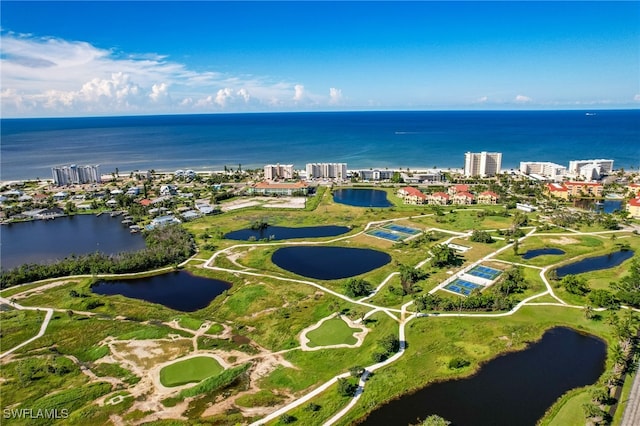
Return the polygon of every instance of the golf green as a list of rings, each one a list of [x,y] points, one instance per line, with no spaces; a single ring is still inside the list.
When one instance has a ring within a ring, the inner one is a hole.
[[[189,383],[199,382],[204,379],[221,373],[224,369],[214,358],[205,356],[199,356],[176,362],[161,369],[160,374],[160,381],[164,386],[171,387],[183,385]]]
[[[362,331],[361,329],[349,327],[341,318],[336,317],[326,321],[318,328],[307,333],[307,337],[309,340],[309,347],[334,345],[343,344],[352,345],[357,343],[357,339],[352,335],[356,332]]]

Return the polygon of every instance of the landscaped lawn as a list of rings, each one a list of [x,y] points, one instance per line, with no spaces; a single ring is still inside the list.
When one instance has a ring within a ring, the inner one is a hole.
[[[340,344],[345,344],[352,345],[358,341],[352,334],[362,330],[355,328],[350,328],[343,320],[337,317],[326,321],[318,328],[306,334],[310,341],[309,344],[310,347],[335,345]]]
[[[160,382],[165,386],[170,387],[183,385],[189,383],[193,383],[198,382],[204,379],[221,373],[225,369],[213,358],[204,356],[200,356],[177,362],[164,367],[160,372]]]

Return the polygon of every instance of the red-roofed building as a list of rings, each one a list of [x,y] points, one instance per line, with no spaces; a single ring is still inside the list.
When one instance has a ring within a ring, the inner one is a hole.
[[[443,192],[437,192],[428,196],[428,204],[435,205],[444,205],[448,204],[450,198],[448,194]]]
[[[563,184],[557,183],[549,183],[546,187],[546,192],[551,196],[557,198],[561,198],[567,200],[569,196],[569,192],[567,188]]]
[[[627,204],[627,210],[632,217],[636,218],[640,218],[640,196],[638,196],[638,197],[630,199],[628,203]]]
[[[151,205],[152,203],[153,202],[149,199],[143,199],[139,201],[139,204],[143,206],[143,207],[147,207]]]
[[[427,195],[423,193],[418,189],[413,187],[405,187],[398,190],[397,193],[399,197],[403,198],[404,204],[409,204],[418,205],[425,204],[427,200]]]
[[[448,190],[448,194],[452,197],[461,192],[469,192],[469,186],[465,184],[457,184],[455,185],[449,186]]]
[[[478,195],[478,199],[477,200],[478,204],[484,204],[495,205],[499,199],[499,195],[491,191],[485,191]]]
[[[305,182],[283,183],[276,183],[263,181],[252,186],[250,190],[253,194],[272,195],[284,195],[291,196],[297,193],[300,193],[306,195],[308,192],[308,186]]]
[[[603,185],[599,183],[593,182],[580,182],[568,181],[563,183],[567,189],[570,195],[577,197],[583,196],[592,197],[601,197],[603,193]]]
[[[627,189],[631,196],[635,197],[636,196],[640,196],[640,183],[632,183],[627,186]]]
[[[462,205],[468,205],[472,204],[474,200],[474,196],[470,193],[465,191],[466,192],[460,192],[455,194],[452,199],[453,204]]]

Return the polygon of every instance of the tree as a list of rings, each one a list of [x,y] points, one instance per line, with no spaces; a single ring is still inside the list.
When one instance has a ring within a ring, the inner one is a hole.
[[[380,345],[388,354],[397,352],[400,346],[400,342],[398,338],[395,334],[390,334],[377,341]]]
[[[615,295],[609,291],[601,289],[593,289],[589,294],[588,298],[590,302],[599,307],[612,308],[618,308],[619,304],[617,299]]]
[[[523,267],[515,266],[503,272],[502,276],[500,280],[497,284],[496,288],[502,295],[507,296],[513,293],[519,293],[525,290],[528,286],[523,273]]]
[[[289,424],[294,422],[297,420],[296,417],[293,416],[285,413],[286,414],[282,414],[279,418],[280,422],[284,424]]]
[[[472,234],[469,239],[473,242],[489,243],[493,243],[494,241],[492,237],[488,232],[480,230],[474,230]]]
[[[560,282],[561,284],[569,293],[579,295],[584,295],[590,291],[590,290],[584,278],[581,278],[571,274],[569,274],[562,278]]]
[[[611,283],[610,286],[613,290],[617,290],[616,296],[622,304],[629,305],[633,307],[640,308],[640,258],[636,257],[631,263],[628,274],[616,283]]]
[[[519,255],[519,240],[517,239],[515,239],[512,247],[514,255]]]
[[[437,415],[431,415],[421,422],[419,426],[448,426],[452,423],[448,421],[442,417],[441,417]]]
[[[351,397],[354,395],[357,388],[357,385],[344,378],[338,378],[338,394],[343,397]]]
[[[432,265],[436,267],[442,267],[454,264],[457,260],[457,256],[454,249],[444,244],[440,244],[433,247],[431,251],[433,256],[431,260]]]
[[[367,281],[361,278],[351,278],[344,284],[345,294],[349,297],[357,297],[369,295],[374,289],[372,285]]]
[[[359,365],[357,365],[350,368],[349,367],[349,372],[352,377],[360,377],[365,372],[365,368]]]

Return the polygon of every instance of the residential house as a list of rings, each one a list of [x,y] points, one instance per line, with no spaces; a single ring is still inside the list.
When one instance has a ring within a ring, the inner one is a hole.
[[[298,194],[308,195],[308,186],[305,182],[282,183],[268,182],[264,181],[253,185],[250,189],[250,192],[254,194],[269,195],[281,195],[290,196]]]
[[[450,197],[452,197],[458,193],[463,192],[469,192],[469,186],[464,184],[455,184],[457,185],[452,185],[448,187],[448,193]]]
[[[486,191],[479,194],[477,200],[478,204],[486,204],[493,205],[497,204],[497,203],[499,199],[499,195],[491,191]]]
[[[414,187],[405,187],[398,190],[397,193],[399,197],[403,198],[404,204],[421,205],[427,203],[427,195],[423,193],[418,189]]]
[[[432,205],[447,205],[449,201],[450,198],[448,194],[443,192],[436,192],[428,196],[428,203]]]
[[[452,197],[452,200],[453,204],[462,205],[470,205],[472,204],[474,200],[474,196],[470,193],[465,191],[466,192],[460,192],[456,194]]]
[[[638,197],[630,199],[627,204],[626,208],[629,213],[631,217],[638,218],[640,218],[640,196],[638,196]]]

